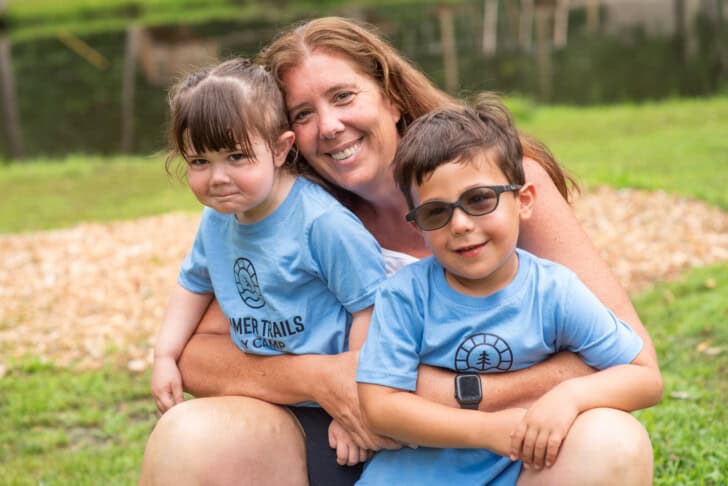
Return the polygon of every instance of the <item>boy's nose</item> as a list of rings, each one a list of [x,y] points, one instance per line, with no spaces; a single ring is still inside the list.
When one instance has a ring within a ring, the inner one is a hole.
[[[456,234],[468,232],[472,230],[474,226],[472,216],[468,215],[462,208],[454,207],[452,216],[449,224],[451,231]]]

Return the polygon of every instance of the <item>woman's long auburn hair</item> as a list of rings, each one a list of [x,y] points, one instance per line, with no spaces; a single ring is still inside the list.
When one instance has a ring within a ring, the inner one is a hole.
[[[401,136],[414,119],[434,110],[463,107],[464,103],[436,87],[421,71],[416,68],[376,32],[373,26],[355,20],[338,17],[324,17],[293,25],[290,29],[279,33],[270,44],[259,53],[256,61],[269,69],[285,94],[285,88],[282,79],[286,71],[299,65],[302,59],[316,50],[331,52],[349,59],[359,71],[377,81],[384,95],[396,105],[402,115],[397,126]],[[568,199],[570,186],[577,189],[575,181],[565,173],[546,146],[538,140],[519,132],[524,156],[538,162],[548,174],[564,198]],[[491,102],[502,104],[497,96],[490,94]],[[334,191],[340,197],[339,191]]]

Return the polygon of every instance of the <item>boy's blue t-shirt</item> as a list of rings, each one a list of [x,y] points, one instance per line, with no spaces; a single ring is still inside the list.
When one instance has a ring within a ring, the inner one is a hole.
[[[534,365],[563,350],[575,352],[590,366],[600,369],[631,362],[642,349],[642,341],[629,327],[609,312],[570,269],[517,249],[519,268],[514,280],[506,287],[488,297],[471,297],[457,292],[447,283],[443,267],[432,257],[407,266],[384,283],[378,292],[366,343],[360,353],[357,381],[411,391],[415,391],[418,366],[424,364],[470,373],[496,373],[516,370]],[[369,461],[359,484],[440,484],[444,481],[460,485],[477,484],[515,484],[522,464],[483,449],[444,449],[421,447],[415,449],[406,448],[396,451],[380,451]]]
[[[214,292],[230,324],[230,331],[234,342],[243,351],[260,355],[295,354],[337,354],[348,349],[348,336],[353,313],[372,306],[376,289],[385,278],[380,246],[355,216],[318,185],[299,177],[284,201],[271,215],[254,224],[240,224],[233,214],[221,214],[209,208],[204,209],[193,247],[181,266],[178,281],[186,289],[195,293]]]

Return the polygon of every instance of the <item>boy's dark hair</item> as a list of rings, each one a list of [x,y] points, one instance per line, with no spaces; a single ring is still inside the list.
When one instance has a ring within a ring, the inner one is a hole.
[[[179,155],[184,157],[191,151],[197,153],[227,149],[234,149],[239,144],[243,152],[252,156],[251,135],[261,137],[272,151],[279,136],[289,128],[283,97],[273,76],[264,68],[243,57],[226,61],[211,68],[201,70],[190,74],[170,90],[169,96],[170,118],[168,138],[170,149],[165,165],[168,171],[172,160]]]
[[[525,178],[522,165],[523,151],[518,133],[506,108],[496,98],[489,96],[480,96],[472,107],[436,110],[420,117],[410,125],[399,144],[395,155],[393,168],[395,181],[405,197],[410,208],[414,207],[411,191],[412,184],[421,185],[424,179],[442,165],[450,162],[467,163],[485,158],[501,170],[510,184],[525,184]]]

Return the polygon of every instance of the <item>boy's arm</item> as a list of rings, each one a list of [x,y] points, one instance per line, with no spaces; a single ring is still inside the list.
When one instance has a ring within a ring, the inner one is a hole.
[[[510,450],[510,434],[521,420],[525,411],[521,409],[510,409],[493,413],[485,413],[473,410],[455,409],[425,399],[407,391],[366,383],[359,383],[358,386],[362,410],[371,428],[376,432],[410,444],[445,448],[450,447],[485,448],[506,456]]]
[[[659,371],[650,366],[644,349],[630,364],[614,366],[590,375],[564,381],[534,403],[513,433],[510,455],[512,459],[522,459],[526,465],[535,465],[538,469],[544,465],[548,467],[555,461],[560,447],[577,415],[590,409],[602,407],[631,411],[649,407],[659,402],[662,394],[662,380]]]
[[[643,349],[635,359],[629,364],[613,366],[587,376],[566,380],[554,388],[549,394],[563,394],[571,398],[579,413],[590,409],[602,407],[613,408],[630,412],[656,405],[661,399],[663,388],[662,375],[649,364],[648,352]]]
[[[352,314],[352,323],[350,329],[348,345],[350,351],[357,351],[361,349],[366,339],[367,334],[373,310],[373,306],[368,307],[368,308]]]

